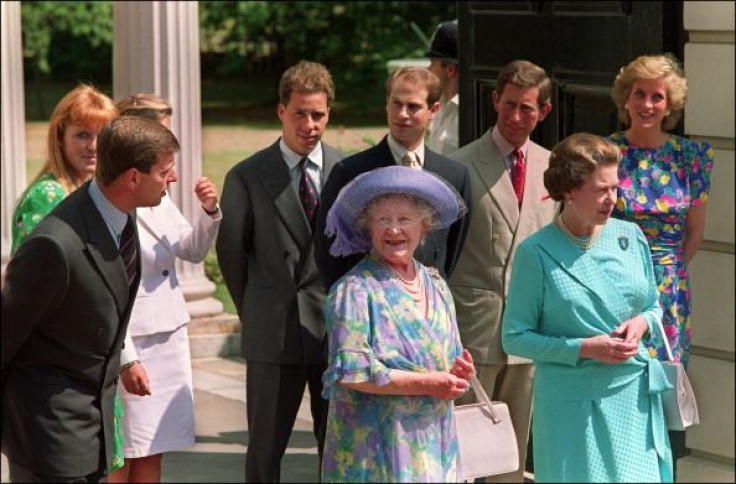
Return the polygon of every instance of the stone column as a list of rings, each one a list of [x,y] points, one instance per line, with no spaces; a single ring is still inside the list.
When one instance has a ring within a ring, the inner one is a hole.
[[[177,166],[179,181],[173,185],[170,194],[188,220],[194,221],[201,207],[193,191],[194,182],[201,174],[202,154],[201,150],[200,67],[200,55],[198,29],[198,3],[194,1],[177,2],[157,1],[138,1],[134,2],[113,2],[114,30],[113,57],[113,92],[116,100],[134,93],[146,92],[155,94],[169,101],[174,111],[171,126],[181,145]],[[223,304],[211,297],[216,287],[204,274],[204,265],[178,261],[177,270],[192,318],[222,314]]]
[[[0,104],[2,112],[1,175],[2,179],[1,202],[1,226],[2,268],[3,274],[9,257],[11,245],[11,220],[14,203],[26,187],[25,121],[22,53],[21,2],[5,2],[1,3],[2,33],[2,100]]]

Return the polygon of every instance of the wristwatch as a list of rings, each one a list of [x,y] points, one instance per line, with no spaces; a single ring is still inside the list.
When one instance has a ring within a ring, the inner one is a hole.
[[[219,204],[217,202],[213,210],[211,211],[206,209],[204,206],[202,207],[206,214],[207,213],[209,215],[213,215],[217,214],[220,210]]]

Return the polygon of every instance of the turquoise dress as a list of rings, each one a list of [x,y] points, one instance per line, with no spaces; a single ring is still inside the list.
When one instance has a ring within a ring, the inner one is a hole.
[[[67,193],[63,186],[52,173],[45,173],[27,188],[15,206],[11,231],[12,238],[11,255],[15,254],[18,248],[28,237],[36,226],[47,215],[66,197]],[[123,467],[124,463],[123,445],[124,441],[121,423],[124,413],[123,405],[116,393],[114,401],[114,454],[111,472]]]
[[[639,148],[631,145],[623,132],[618,132],[608,138],[620,147],[622,158],[619,171],[618,201],[613,216],[639,224],[648,241],[664,314],[662,322],[674,357],[686,367],[689,361],[691,336],[690,279],[682,248],[687,212],[691,206],[700,206],[708,201],[710,186],[710,177],[714,156],[712,147],[706,142],[700,143],[672,134],[664,145],[657,149]],[[646,343],[651,355],[663,360],[668,358],[659,333],[655,333]]]
[[[535,366],[533,435],[535,482],[672,482],[672,457],[662,408],[661,393],[670,388],[658,359],[652,358],[642,343],[638,354],[623,363],[613,364],[578,357],[583,338],[609,333],[622,322],[640,314],[647,320],[650,332],[661,315],[652,265],[645,237],[637,225],[611,218],[593,247],[587,251],[580,249],[553,224],[549,224],[520,244],[515,256],[503,326],[502,346],[507,353],[532,359]]]
[[[456,324],[453,300],[447,285],[436,270],[416,264],[427,290],[429,310],[426,320],[420,313],[416,304],[386,267],[369,255],[333,285],[326,302],[326,321],[329,338],[329,366],[323,377],[323,396],[329,399],[326,436],[322,469],[322,482],[456,482],[458,478],[458,450],[452,402],[428,396],[378,395],[352,390],[337,382],[357,383],[368,382],[381,386],[390,383],[390,369],[397,369],[419,372],[432,371],[449,371],[462,350]]]

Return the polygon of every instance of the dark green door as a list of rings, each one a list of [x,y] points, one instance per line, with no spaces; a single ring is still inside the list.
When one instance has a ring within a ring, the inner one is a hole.
[[[526,59],[544,67],[553,82],[553,111],[532,135],[533,140],[548,148],[569,134],[584,131],[605,136],[617,129],[615,108],[610,98],[610,88],[618,70],[639,55],[673,52],[681,61],[685,37],[682,21],[683,1],[648,2],[644,1],[502,1],[480,2],[458,2],[460,81],[460,144],[464,145],[477,138],[496,122],[496,116],[489,97],[501,66],[515,59]]]

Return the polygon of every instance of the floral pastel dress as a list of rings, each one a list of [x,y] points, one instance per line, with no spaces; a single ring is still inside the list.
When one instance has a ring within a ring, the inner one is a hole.
[[[689,207],[705,204],[709,197],[711,173],[714,155],[712,147],[706,142],[700,143],[672,134],[664,145],[656,149],[640,148],[631,145],[622,131],[608,137],[621,149],[622,159],[619,171],[618,201],[613,216],[637,223],[645,234],[649,244],[664,315],[662,321],[674,357],[686,367],[690,356],[691,329],[690,286],[688,269],[684,259],[683,245],[686,217]],[[651,355],[663,360],[667,359],[666,351],[661,341],[661,335],[655,332],[646,343]]]
[[[36,226],[66,197],[67,193],[63,186],[52,173],[45,173],[27,188],[15,207],[11,232],[12,237],[11,256],[15,253],[18,248],[28,237]],[[124,410],[117,393],[114,402],[114,453],[111,472],[124,466],[123,444],[124,440],[121,424],[121,420],[124,414]]]
[[[458,448],[452,402],[428,396],[388,395],[370,394],[350,389],[340,384],[369,382],[380,386],[390,383],[390,369],[421,372],[430,371],[449,371],[462,350],[454,314],[454,304],[448,287],[437,271],[416,263],[427,292],[428,310],[426,320],[399,280],[392,276],[388,269],[369,254],[334,285],[326,301],[326,320],[329,337],[329,366],[323,377],[323,396],[329,399],[326,438],[322,468],[322,482],[454,482],[458,480]]]

